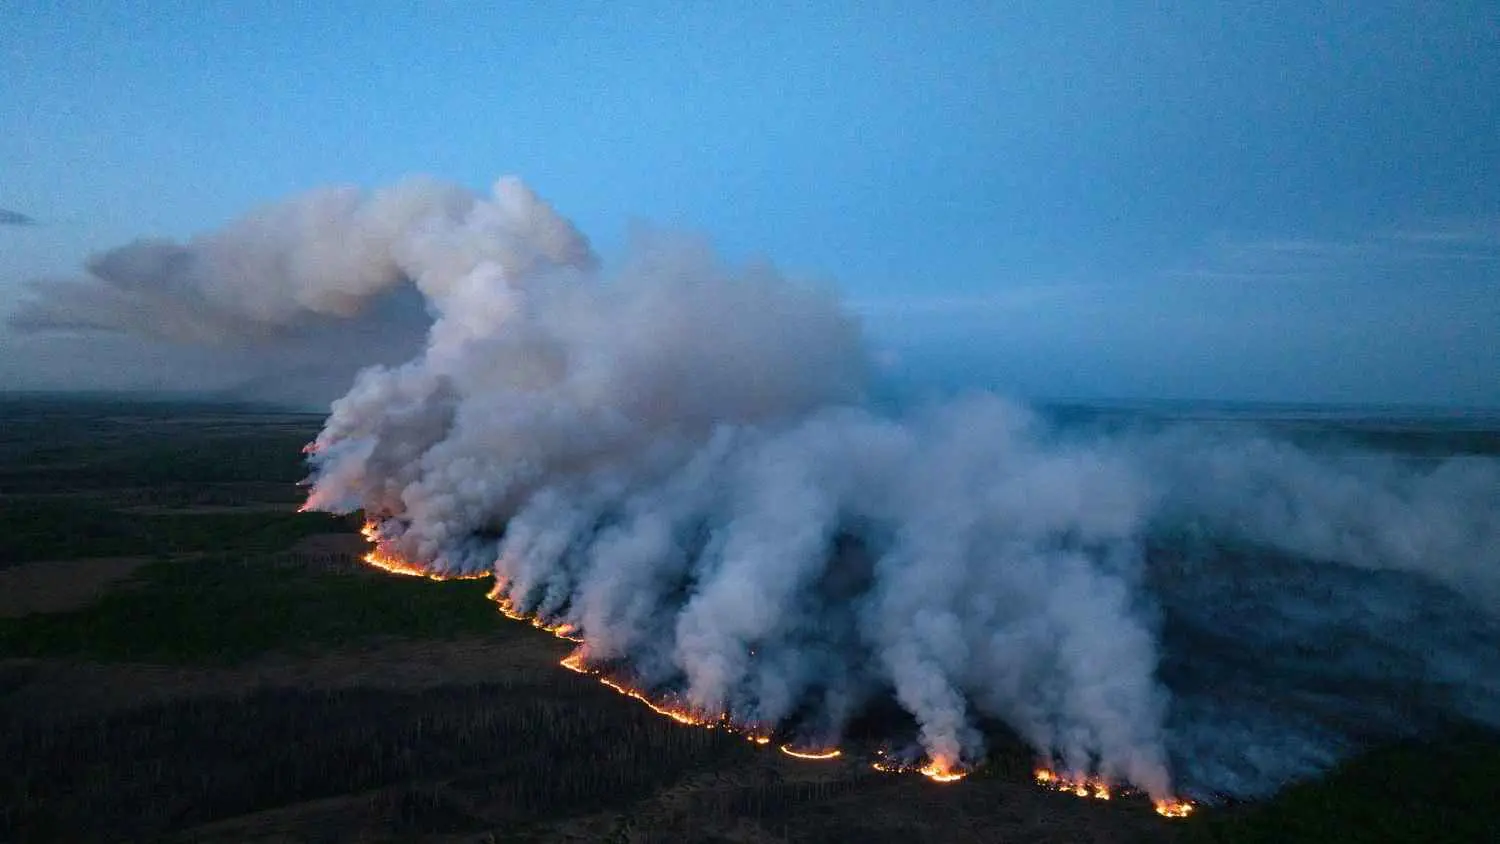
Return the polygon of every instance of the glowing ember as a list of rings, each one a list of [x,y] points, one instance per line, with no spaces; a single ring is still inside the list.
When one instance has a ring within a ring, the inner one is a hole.
[[[932,760],[920,767],[886,758],[883,751],[876,751],[881,758],[872,763],[871,768],[884,773],[902,773],[913,772],[918,773],[937,783],[952,783],[964,778],[968,772],[954,764],[941,760]]]
[[[1077,796],[1103,800],[1109,800],[1113,796],[1110,785],[1099,777],[1078,777],[1063,775],[1046,768],[1038,768],[1034,774],[1036,782],[1043,787]],[[1197,808],[1190,801],[1177,799],[1154,800],[1155,811],[1162,816],[1170,818],[1186,818]]]
[[[712,727],[716,726],[719,719],[706,719],[687,709],[666,705],[659,704],[649,699],[644,693],[620,684],[605,677],[600,677],[600,682],[618,692],[641,702],[656,713],[667,717],[683,725]]]
[[[961,779],[968,773],[940,760],[934,760],[919,768],[918,772],[935,782],[942,783],[952,783]]]
[[[546,631],[559,638],[574,642],[580,643],[584,640],[575,634],[578,627],[568,623],[561,623],[549,624],[533,617],[529,622],[535,627]],[[507,610],[503,605],[500,610],[509,617],[519,618],[519,615]]]
[[[363,562],[371,566],[393,574],[414,577],[420,577],[436,581],[483,579],[489,573],[474,573],[450,574],[432,571],[392,553],[377,544],[377,547],[362,558]]]
[[[1061,792],[1070,793],[1076,796],[1104,800],[1109,800],[1112,796],[1111,786],[1103,778],[1082,776],[1066,776],[1045,768],[1038,768],[1034,774],[1036,782],[1044,787]]]
[[[787,745],[780,745],[781,753],[800,759],[818,761],[835,759],[842,755],[842,751],[836,748],[814,751],[804,751],[794,749]]]
[[[642,692],[612,679],[598,674],[586,666],[581,648],[562,660],[560,665],[578,673],[596,677],[600,683],[623,695],[639,701],[655,712],[684,725],[711,728],[717,727],[723,722],[723,718],[708,718],[700,715],[687,708],[653,701]],[[751,740],[759,741],[753,736]]]
[[[1160,800],[1155,802],[1155,811],[1162,816],[1170,818],[1185,818],[1193,812],[1195,807],[1190,801],[1172,799],[1170,800]]]
[[[758,745],[768,745],[772,738],[761,731],[765,725],[733,725],[725,715],[708,716],[687,707],[652,699],[643,692],[601,674],[587,666],[583,648],[579,648],[560,661],[560,665],[579,674],[596,677],[600,683],[620,694],[639,701],[656,713],[683,725],[710,729],[721,728],[744,733],[747,740]],[[377,523],[368,520],[361,529],[362,536],[376,546],[362,558],[369,565],[394,574],[440,580],[485,578],[489,573],[450,575],[430,571],[391,552],[380,535]],[[1044,767],[1036,770],[1034,776],[1039,785],[1057,791],[1100,800],[1111,800],[1112,792],[1108,783],[1099,777],[1063,775]],[[548,622],[520,611],[505,592],[509,584],[499,577],[488,595],[507,618],[528,623],[557,637],[582,643],[578,627],[568,622]],[[934,759],[919,767],[888,759],[881,757],[872,763],[873,770],[889,773],[917,772],[937,783],[953,783],[965,777],[967,772],[948,760]],[[1195,810],[1194,804],[1185,800],[1167,799],[1154,801],[1155,812],[1167,818],[1185,818]],[[833,760],[842,756],[841,749],[800,750],[787,745],[779,745],[780,752],[797,759],[817,761]]]

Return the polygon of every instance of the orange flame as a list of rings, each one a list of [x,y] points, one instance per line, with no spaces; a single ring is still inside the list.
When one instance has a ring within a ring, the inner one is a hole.
[[[686,726],[699,726],[712,729],[724,723],[724,719],[707,717],[686,707],[678,706],[669,703],[653,701],[644,693],[598,673],[586,665],[583,649],[579,648],[559,662],[560,665],[575,672],[589,676],[595,676],[601,684],[623,695],[639,701],[655,712]],[[750,740],[759,742],[759,737],[751,735]]]
[[[1036,782],[1043,787],[1081,797],[1089,797],[1102,800],[1110,800],[1113,794],[1111,787],[1106,781],[1098,777],[1064,775],[1044,767],[1037,769],[1034,774]],[[1184,799],[1170,798],[1153,801],[1155,810],[1160,815],[1170,818],[1186,818],[1197,808],[1192,802]]]
[[[686,726],[702,726],[711,728],[717,725],[718,719],[704,718],[688,709],[654,702],[642,692],[601,676],[599,680],[603,684],[621,694],[639,701],[655,712]]]
[[[837,748],[813,751],[803,751],[794,749],[788,745],[781,745],[779,749],[782,753],[795,758],[806,760],[819,761],[835,759],[842,755],[842,751]]]
[[[416,563],[407,560],[389,550],[385,541],[381,538],[376,522],[367,520],[361,529],[361,534],[365,540],[374,543],[375,547],[362,558],[363,562],[371,566],[393,574],[414,577],[420,577],[435,581],[466,580],[482,579],[489,576],[488,572],[451,574],[432,571]]]
[[[1101,777],[1063,775],[1046,768],[1038,768],[1034,773],[1035,781],[1043,787],[1081,797],[1103,800],[1110,800],[1113,794],[1110,784]]]
[[[1155,800],[1155,811],[1162,816],[1170,818],[1186,818],[1194,811],[1195,807],[1190,801],[1177,799]]]
[[[932,760],[917,770],[918,772],[935,782],[942,783],[951,783],[959,780],[966,776],[967,772],[960,769],[943,760]]]
[[[916,767],[883,757],[883,751],[876,751],[882,758],[876,760],[871,766],[874,770],[886,773],[897,773],[916,772],[935,782],[945,784],[955,782],[967,776],[968,772],[955,763],[940,759],[932,759],[920,767]]]
[[[602,684],[623,695],[641,702],[654,712],[687,726],[745,731],[753,728],[733,726],[725,715],[710,717],[684,706],[652,700],[644,693],[603,675],[587,666],[583,649],[579,648],[560,661],[560,665],[579,674],[596,677]],[[484,578],[490,574],[447,574],[431,571],[390,551],[379,533],[378,524],[367,520],[361,529],[362,536],[376,546],[362,558],[365,563],[390,573],[439,581]],[[1066,776],[1044,767],[1036,769],[1034,776],[1039,785],[1056,791],[1102,800],[1112,799],[1111,787],[1102,777]],[[519,611],[510,597],[504,594],[507,583],[498,577],[488,595],[507,618],[527,622],[560,638],[582,643],[576,626],[566,622],[549,623]],[[933,759],[917,768],[881,757],[871,764],[874,770],[889,773],[900,773],[914,770],[936,783],[953,783],[965,777],[967,772],[949,760]],[[1174,798],[1154,801],[1155,812],[1167,818],[1186,818],[1197,808],[1190,801]],[[794,758],[817,761],[831,760],[843,756],[839,748],[808,751],[797,750],[788,745],[779,745],[781,752]],[[770,744],[770,736],[755,732],[746,732],[746,739],[758,745]]]

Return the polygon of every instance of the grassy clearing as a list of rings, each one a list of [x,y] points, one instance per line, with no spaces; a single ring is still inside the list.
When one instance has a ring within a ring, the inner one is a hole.
[[[0,535],[7,539],[0,551],[0,567],[28,562],[106,556],[142,556],[224,552],[264,554],[283,550],[299,539],[312,534],[354,530],[351,523],[316,513],[264,512],[190,514],[126,514],[90,500],[31,498],[8,500],[0,510]]]
[[[515,626],[503,624],[492,603],[485,599],[488,581],[439,582],[360,573],[318,573],[272,566],[261,560],[157,562],[144,567],[134,581],[105,595],[97,604],[81,610],[0,620],[0,654],[11,656],[74,656],[102,660],[231,663],[271,651],[307,651],[380,637],[447,638],[468,634],[507,635]]]
[[[1183,826],[1182,841],[1194,844],[1282,844],[1286,842],[1478,842],[1491,840],[1500,823],[1500,800],[1496,799],[1500,773],[1500,736],[1485,732],[1463,731],[1439,740],[1388,746],[1351,760],[1323,779],[1290,787],[1269,801],[1220,811],[1209,810]]]

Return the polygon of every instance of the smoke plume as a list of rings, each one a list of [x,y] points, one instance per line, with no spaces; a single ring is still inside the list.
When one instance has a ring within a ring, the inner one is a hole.
[[[493,573],[506,606],[577,630],[583,661],[703,713],[719,714],[821,746],[838,742],[859,716],[894,701],[910,718],[888,738],[892,754],[954,770],[983,761],[985,734],[1004,724],[1063,769],[1129,783],[1159,798],[1176,791],[1254,795],[1321,768],[1368,741],[1467,719],[1499,725],[1500,467],[1492,458],[1429,459],[1300,447],[1261,433],[1188,425],[1122,430],[1060,428],[1023,406],[983,393],[884,413],[866,402],[870,368],[858,326],[830,293],[789,283],[770,268],[728,266],[698,241],[661,235],[641,240],[616,272],[601,273],[583,236],[518,181],[502,180],[489,198],[422,181],[379,192],[317,191],[182,245],[139,242],[93,260],[89,280],[46,287],[16,321],[31,328],[85,326],[207,344],[366,323],[382,299],[418,308],[427,333],[410,360],[361,370],[312,447],[311,508],[372,516],[385,550],[438,574]]]

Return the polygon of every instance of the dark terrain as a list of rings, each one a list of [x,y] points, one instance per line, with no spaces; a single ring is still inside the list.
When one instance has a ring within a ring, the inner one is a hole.
[[[1459,731],[1434,741],[1376,748],[1317,782],[1295,785],[1265,803],[1211,807],[1184,821],[1162,820],[1141,797],[1092,802],[1041,790],[1030,782],[1031,753],[999,734],[984,768],[955,785],[877,773],[860,761],[800,762],[726,732],[680,726],[558,665],[569,644],[500,616],[485,597],[488,581],[435,583],[374,572],[361,564],[357,520],[298,513],[301,446],[315,434],[321,417],[255,407],[34,397],[0,402],[0,840],[447,841],[1481,841],[1500,824],[1500,741],[1488,733]],[[1427,449],[1434,435],[1413,427],[1354,429],[1355,438]],[[1463,450],[1493,450],[1493,432],[1462,434]]]

